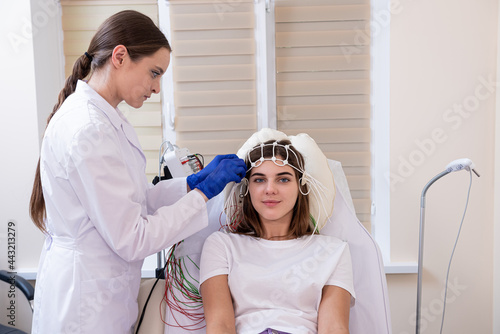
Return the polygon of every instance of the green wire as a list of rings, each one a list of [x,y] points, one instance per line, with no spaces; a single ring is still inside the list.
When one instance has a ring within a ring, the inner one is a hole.
[[[170,271],[176,273],[176,276],[180,278],[180,280],[174,280],[173,287],[177,289],[185,298],[193,302],[197,302],[197,305],[191,305],[186,302],[180,300],[177,296],[173,296],[177,302],[189,308],[197,308],[203,304],[200,300],[200,294],[198,288],[188,279],[184,273],[183,266],[189,277],[197,283],[200,282],[191,275],[187,269],[186,263],[184,259],[179,259],[177,262],[174,254],[175,250],[175,245],[170,252],[169,260],[168,262],[172,264],[168,267]],[[188,256],[189,261],[194,264],[197,269],[200,267]],[[189,294],[199,296],[192,298]]]

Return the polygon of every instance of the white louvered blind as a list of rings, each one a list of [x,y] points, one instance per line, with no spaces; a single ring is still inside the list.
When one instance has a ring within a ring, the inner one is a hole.
[[[152,0],[116,1],[101,1],[91,0],[83,1],[70,0],[61,2],[62,8],[62,22],[64,37],[65,70],[66,77],[71,73],[74,62],[86,51],[92,37],[101,23],[107,18],[117,12],[128,9],[136,10],[147,15],[157,24],[158,20],[158,8],[157,1]],[[139,109],[133,108],[122,102],[119,107],[134,127],[137,133],[147,159],[147,167],[146,172],[149,181],[158,173],[158,152],[162,141],[161,116],[161,106],[159,94],[155,94]]]
[[[187,0],[170,0],[170,9],[172,57],[171,62],[174,86],[175,122],[176,144],[180,147],[186,147],[193,153],[201,153],[205,158],[205,162],[210,160],[217,154],[234,153],[257,129],[256,95],[255,42],[254,32],[255,18],[253,0],[232,1],[208,0],[191,1]]]
[[[278,0],[275,4],[277,107],[278,129],[290,134],[305,132],[314,138],[328,158],[340,161],[346,173],[357,215],[366,228],[370,231],[371,187],[370,166],[371,162],[370,141],[371,136],[370,125],[370,32],[365,30],[370,21],[370,0]]]

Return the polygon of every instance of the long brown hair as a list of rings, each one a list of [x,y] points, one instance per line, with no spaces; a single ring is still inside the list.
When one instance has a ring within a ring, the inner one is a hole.
[[[300,185],[299,181],[303,175],[294,168],[294,174],[301,191],[299,191],[297,200],[293,209],[293,214],[288,234],[284,237],[291,238],[296,238],[313,233],[314,229],[311,220],[308,195],[303,195],[308,193],[307,185]],[[286,140],[281,140],[276,143],[281,144],[276,146],[270,145],[264,145],[262,152],[260,147],[251,151],[245,160],[247,166],[247,170],[250,169],[251,161],[256,161],[262,157],[266,158],[271,158],[275,156],[282,158],[288,157],[287,162],[300,170],[304,164],[302,155],[292,146],[290,141]],[[264,231],[257,212],[253,206],[251,200],[249,192],[243,199],[242,220],[235,229],[234,233],[249,235],[260,238],[264,236]],[[288,146],[288,150],[291,150],[296,153],[287,155],[286,148],[279,145]],[[251,169],[246,173],[246,178],[249,179],[251,174]],[[276,140],[269,140],[263,144],[272,144]]]
[[[135,62],[152,55],[161,48],[172,50],[165,36],[148,16],[133,10],[124,10],[113,15],[103,22],[90,42],[87,52],[82,54],[76,61],[70,75],[66,80],[63,89],[59,92],[58,100],[47,120],[47,125],[69,95],[75,91],[78,80],[83,80],[95,71],[104,67],[110,58],[114,49],[118,45],[124,45],[127,49],[130,59]],[[31,217],[34,223],[42,232],[47,233],[45,222],[46,213],[45,202],[43,194],[40,173],[40,158],[36,170],[33,188],[29,208]]]

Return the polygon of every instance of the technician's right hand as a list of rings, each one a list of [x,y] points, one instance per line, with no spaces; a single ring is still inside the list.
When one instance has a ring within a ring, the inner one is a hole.
[[[228,158],[221,160],[215,169],[201,182],[194,187],[201,191],[209,200],[220,193],[228,183],[233,182],[239,183],[246,174],[246,163],[241,159],[236,157],[234,158]]]
[[[215,168],[219,165],[222,160],[227,159],[238,159],[238,156],[234,154],[229,154],[227,155],[218,155],[206,166],[198,172],[194,174],[189,175],[187,178],[187,183],[190,189],[195,189],[198,184],[205,180],[206,177],[215,170]]]

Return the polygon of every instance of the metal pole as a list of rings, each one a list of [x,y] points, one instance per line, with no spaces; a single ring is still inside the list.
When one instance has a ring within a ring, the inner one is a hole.
[[[166,262],[165,257],[165,250],[163,250],[157,253],[157,267],[155,271],[155,274],[156,278],[165,278],[163,270],[164,267]]]
[[[417,294],[416,317],[416,334],[420,334],[421,303],[422,287],[423,258],[424,232],[425,210],[425,199],[426,193],[430,186],[439,179],[444,176],[451,172],[446,170],[436,176],[427,183],[422,192],[421,198],[420,217],[419,240],[418,266],[417,289]]]

